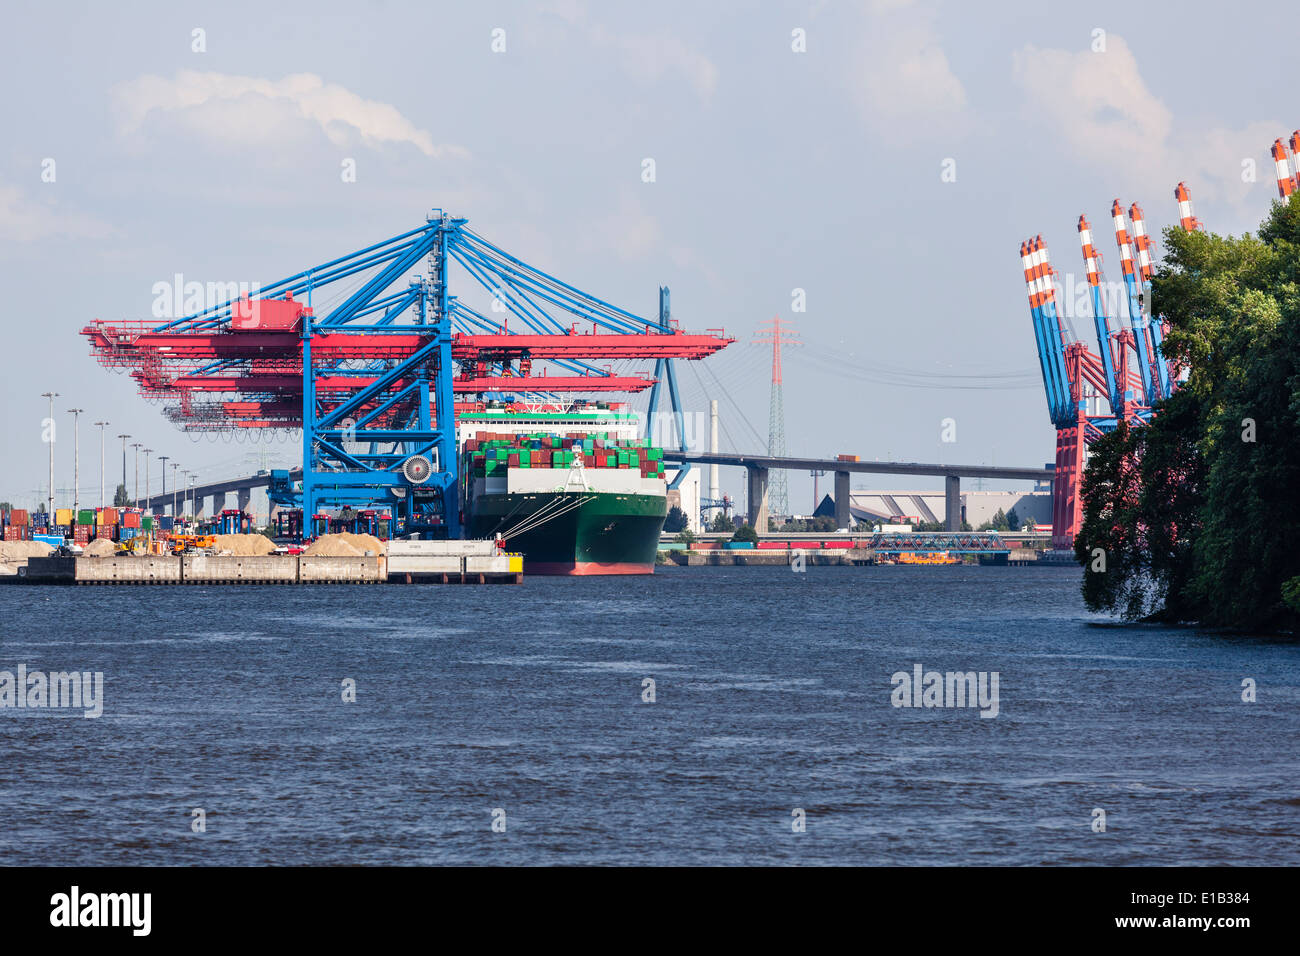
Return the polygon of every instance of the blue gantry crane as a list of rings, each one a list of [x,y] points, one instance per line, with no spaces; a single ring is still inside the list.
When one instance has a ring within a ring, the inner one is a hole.
[[[460,509],[457,496],[456,396],[641,391],[665,380],[679,439],[684,440],[683,416],[671,359],[701,359],[731,342],[717,329],[700,335],[682,331],[670,320],[668,289],[661,287],[659,316],[646,319],[561,281],[500,249],[467,227],[467,221],[435,208],[424,225],[264,286],[258,291],[169,322],[96,322],[84,328],[102,365],[130,369],[145,394],[175,400],[168,413],[186,429],[302,428],[301,479],[276,474],[272,500],[299,505],[308,518],[327,508],[390,507],[405,530],[460,535]],[[450,291],[449,269],[454,263],[492,297],[488,312],[478,311]],[[657,361],[656,376],[618,375],[593,363],[602,359]],[[532,362],[548,363],[539,375]]]
[[[1070,548],[1082,519],[1080,491],[1087,446],[1123,421],[1138,425],[1149,421],[1155,402],[1172,394],[1178,378],[1163,352],[1161,319],[1150,317],[1151,246],[1140,207],[1134,202],[1128,212],[1133,224],[1132,237],[1122,204],[1116,199],[1111,210],[1121,262],[1128,321],[1113,328],[1102,293],[1100,261],[1086,216],[1079,217],[1078,230],[1087,277],[1098,349],[1095,353],[1071,336],[1056,309],[1054,273],[1041,235],[1022,243],[1021,255],[1051,422],[1057,429],[1056,465],[1053,488],[1053,546]],[[1184,183],[1176,191],[1183,228],[1198,228]]]

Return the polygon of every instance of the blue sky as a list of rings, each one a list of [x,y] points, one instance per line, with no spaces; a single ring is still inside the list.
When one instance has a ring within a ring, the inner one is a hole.
[[[748,341],[774,315],[792,321],[804,343],[785,358],[786,438],[792,454],[1041,465],[1055,455],[1017,255],[1021,239],[1042,232],[1060,272],[1080,272],[1075,220],[1090,217],[1111,279],[1119,274],[1108,214],[1112,198],[1142,202],[1152,233],[1175,220],[1174,184],[1185,179],[1206,227],[1225,234],[1254,230],[1275,194],[1267,147],[1300,124],[1289,79],[1293,54],[1282,4],[1156,4],[890,3],[593,3],[31,4],[9,7],[0,51],[6,94],[0,102],[0,268],[6,380],[0,496],[31,506],[46,482],[45,390],[60,391],[56,485],[71,486],[71,406],[213,478],[295,459],[295,443],[239,444],[184,435],[92,358],[77,331],[91,318],[148,318],[157,281],[266,282],[420,224],[428,207],[447,207],[496,244],[565,280],[642,315],[654,313],[658,284],[672,287],[674,315],[688,328],[722,327],[738,339],[703,375],[680,373],[689,405],[722,399],[725,443],[751,449],[767,431],[769,350]],[[82,499],[98,495],[97,430],[82,427]],[[791,505],[811,504],[810,480],[791,476]],[[870,487],[925,486],[909,479],[869,478]],[[956,419],[957,443],[940,442],[941,420]],[[792,289],[806,290],[806,312],[792,312]],[[640,177],[645,157],[657,164],[653,184]],[[1256,182],[1242,181],[1243,161],[1257,162]],[[805,31],[806,53],[792,50],[793,30]],[[356,182],[342,181],[343,161],[355,161]],[[491,50],[496,29],[505,30],[505,52]]]

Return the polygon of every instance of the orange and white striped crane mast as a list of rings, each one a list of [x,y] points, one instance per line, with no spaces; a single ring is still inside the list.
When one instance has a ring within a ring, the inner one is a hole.
[[[1271,150],[1275,166],[1275,174],[1280,198],[1287,200],[1296,188],[1296,182],[1291,170],[1286,147],[1280,138],[1275,140]]]
[[[1093,244],[1091,227],[1084,215],[1079,216],[1078,231],[1091,298],[1092,309],[1102,365],[1106,382],[1105,392],[1113,409],[1118,410],[1125,402],[1125,382],[1117,376],[1114,345],[1115,341],[1101,291],[1100,258]]]
[[[1128,225],[1124,210],[1119,200],[1114,199],[1111,211],[1117,244],[1120,252],[1123,279],[1127,293],[1129,326],[1133,332],[1138,354],[1138,368],[1141,378],[1143,396],[1142,403],[1148,405],[1152,402],[1153,390],[1151,353],[1148,324],[1142,309],[1137,275]]]
[[[1179,182],[1175,190],[1175,197],[1177,202],[1180,225],[1183,229],[1189,232],[1200,230],[1203,224],[1193,213],[1189,190],[1183,182]]]
[[[1155,399],[1170,397],[1172,393],[1172,384],[1169,366],[1163,355],[1163,323],[1151,307],[1151,281],[1153,273],[1152,242],[1147,232],[1141,207],[1135,202],[1130,206],[1129,215],[1134,229],[1134,241],[1137,251],[1138,275],[1142,291],[1139,297],[1139,309],[1145,304],[1146,310],[1143,321],[1149,333],[1150,358],[1154,383],[1159,392],[1147,403],[1152,404]]]
[[[1045,244],[1040,235],[1021,244],[1021,253],[1052,422],[1057,427],[1057,468],[1053,483],[1053,548],[1071,548],[1082,521],[1081,481],[1086,445],[1123,421],[1135,426],[1149,422],[1158,399],[1169,397],[1190,371],[1164,358],[1162,345],[1167,326],[1158,316],[1149,320],[1142,307],[1150,308],[1150,287],[1154,266],[1154,249],[1140,205],[1132,203],[1127,214],[1118,199],[1112,203],[1111,212],[1128,300],[1128,325],[1115,316],[1114,330],[1102,299],[1100,257],[1086,216],[1079,217],[1078,230],[1093,306],[1101,357],[1093,354],[1082,343],[1067,341],[1056,313]],[[1276,139],[1271,149],[1279,195],[1286,202],[1300,189],[1300,129],[1286,140]],[[1189,188],[1181,181],[1174,190],[1180,227],[1189,232],[1204,231],[1203,223],[1194,215]],[[1108,397],[1112,415],[1088,415],[1084,383],[1091,384]],[[1137,355],[1136,370],[1129,371],[1130,354]]]

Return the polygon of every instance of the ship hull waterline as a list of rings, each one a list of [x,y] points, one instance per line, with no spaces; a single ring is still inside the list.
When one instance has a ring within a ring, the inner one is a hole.
[[[610,575],[653,574],[662,526],[667,513],[665,496],[578,491],[568,492],[483,494],[475,499],[470,520],[470,535],[477,538],[503,534],[507,551],[523,553],[525,575]]]

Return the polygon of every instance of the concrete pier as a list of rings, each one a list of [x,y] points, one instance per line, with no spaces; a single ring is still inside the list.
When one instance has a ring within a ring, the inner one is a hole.
[[[392,555],[341,556],[276,554],[252,556],[196,554],[153,556],[120,555],[99,557],[73,556],[33,557],[18,573],[18,583],[38,584],[115,585],[165,584],[182,585],[270,584],[489,583],[522,583],[522,556],[497,552],[491,541],[392,542]]]
[[[850,491],[850,473],[846,471],[835,471],[834,476],[834,496],[836,527],[840,529],[846,529],[851,525]]]
[[[960,475],[947,475],[945,479],[945,530],[952,532],[957,532],[961,530],[962,517],[961,512]]]
[[[242,556],[190,554],[181,556],[158,556],[50,557],[30,559],[19,580],[33,584],[119,585],[124,584],[221,585],[232,584],[298,584],[333,583],[377,584],[388,580],[383,557],[332,557],[297,555]]]
[[[747,466],[748,480],[748,522],[760,535],[768,533],[768,489],[769,469],[759,466]]]
[[[390,583],[521,583],[523,576],[522,555],[499,553],[492,541],[473,540],[453,541],[419,541],[393,540],[388,543],[387,576]]]

